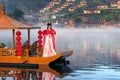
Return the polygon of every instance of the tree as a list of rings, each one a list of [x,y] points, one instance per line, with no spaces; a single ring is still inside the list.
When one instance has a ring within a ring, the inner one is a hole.
[[[82,22],[81,18],[77,18],[74,20],[76,27],[80,27],[79,26]]]
[[[16,20],[23,21],[21,22],[25,21],[24,16],[24,12],[22,10],[16,9],[12,12],[14,13],[9,13],[9,17],[10,16],[16,19]]]
[[[0,43],[0,48],[2,48],[6,47],[6,44],[4,43]]]

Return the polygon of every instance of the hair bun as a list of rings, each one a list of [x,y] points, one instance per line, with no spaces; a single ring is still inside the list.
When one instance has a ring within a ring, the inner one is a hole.
[[[48,27],[50,25],[51,27],[52,23],[47,23]]]

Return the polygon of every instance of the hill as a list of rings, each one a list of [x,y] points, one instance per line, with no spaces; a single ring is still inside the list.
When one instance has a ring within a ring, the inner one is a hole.
[[[16,9],[22,10],[23,12],[27,14],[28,13],[31,11],[36,12],[37,12],[42,8],[48,4],[49,0],[4,0],[6,7],[7,11],[6,9],[7,13],[12,12]],[[2,3],[2,0],[0,0],[0,3]]]

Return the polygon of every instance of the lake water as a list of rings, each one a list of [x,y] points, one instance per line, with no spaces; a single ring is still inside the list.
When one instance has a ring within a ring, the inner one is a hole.
[[[56,29],[57,32],[56,37],[56,41],[57,47],[56,52],[61,52],[65,51],[72,50],[74,51],[73,55],[72,55],[66,59],[70,61],[69,69],[70,67],[72,70],[72,72],[68,73],[68,74],[61,78],[56,76],[53,77],[55,78],[50,80],[120,80],[120,42],[120,29]],[[10,37],[8,41],[8,39],[2,40],[5,38],[7,38],[0,34],[1,39],[0,39],[2,42],[6,42],[7,46],[9,46],[11,41]],[[34,31],[32,31],[31,43],[36,40],[37,40],[36,34],[38,33]],[[11,31],[8,35],[7,32],[5,35],[9,38]],[[12,80],[14,80],[13,79],[9,77],[8,79],[6,77],[6,80]],[[24,36],[27,36],[23,30]],[[25,41],[25,37],[23,37],[23,42]],[[43,80],[41,79],[32,79],[35,80]],[[44,75],[43,77],[45,77]],[[30,80],[32,80],[31,78]]]
[[[73,55],[68,58],[71,61],[70,66],[73,70],[73,72],[61,79],[56,78],[58,79],[56,80],[120,80],[120,60],[120,30],[118,29],[98,29],[100,30],[94,29],[74,29],[72,30],[58,30],[57,41],[57,46],[59,50],[63,49],[64,50],[69,50],[73,49],[74,53]]]

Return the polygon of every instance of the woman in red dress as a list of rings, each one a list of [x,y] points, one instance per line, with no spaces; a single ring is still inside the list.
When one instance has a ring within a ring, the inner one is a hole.
[[[44,33],[44,44],[43,53],[43,57],[47,57],[51,56],[56,55],[55,48],[56,47],[55,44],[55,40],[54,36],[56,33],[57,32],[53,29],[52,28],[52,24],[50,23],[47,24],[47,29],[43,31]]]

